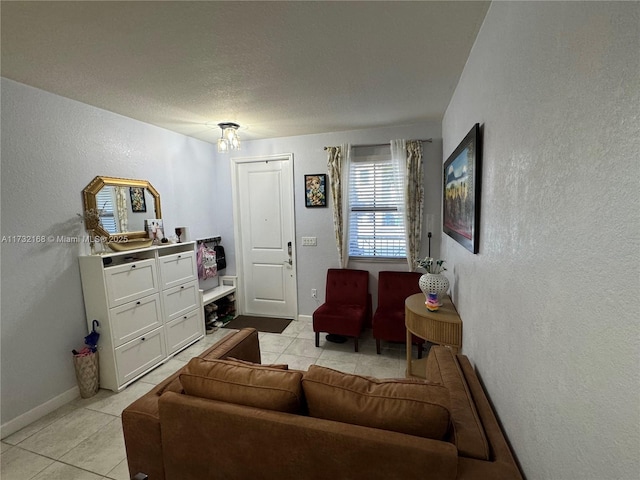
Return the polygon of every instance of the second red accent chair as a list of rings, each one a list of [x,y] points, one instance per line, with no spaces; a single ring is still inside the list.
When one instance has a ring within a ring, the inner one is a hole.
[[[319,348],[319,338],[320,332],[351,337],[355,338],[355,351],[358,352],[358,339],[366,323],[370,300],[368,285],[369,285],[369,272],[364,270],[344,269],[328,269],[327,273],[325,302],[313,312],[313,329],[315,333],[315,345]]]
[[[377,354],[381,353],[380,344],[381,340],[397,342],[406,342],[405,311],[405,299],[416,293],[421,293],[419,286],[420,273],[414,272],[380,271],[378,278],[378,306],[372,320],[373,335],[376,340]],[[418,357],[422,358],[422,348],[424,340],[413,335],[412,343],[418,345]]]

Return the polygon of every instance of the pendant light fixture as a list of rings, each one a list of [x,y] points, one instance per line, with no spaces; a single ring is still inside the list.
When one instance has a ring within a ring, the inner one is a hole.
[[[218,152],[224,153],[233,150],[240,150],[240,140],[237,131],[239,129],[239,125],[235,123],[229,122],[225,123],[219,123],[218,125],[221,129],[221,137],[218,141]]]

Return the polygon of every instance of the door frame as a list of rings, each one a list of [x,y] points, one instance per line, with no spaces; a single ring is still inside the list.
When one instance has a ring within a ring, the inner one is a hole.
[[[298,275],[297,264],[295,202],[295,191],[293,153],[284,153],[280,154],[263,155],[248,157],[234,157],[230,158],[231,168],[234,234],[234,243],[237,283],[236,295],[237,299],[236,306],[238,314],[244,314],[244,255],[241,248],[242,244],[242,233],[240,228],[239,207],[238,169],[241,164],[266,162],[271,161],[288,161],[290,166],[289,170],[290,174],[289,182],[292,188],[291,208],[292,232],[292,255],[295,280],[294,284],[293,307],[294,320],[298,320]]]

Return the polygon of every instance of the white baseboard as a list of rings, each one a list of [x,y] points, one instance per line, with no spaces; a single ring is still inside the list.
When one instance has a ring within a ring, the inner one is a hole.
[[[313,318],[312,315],[298,315],[297,321],[312,321]]]
[[[79,387],[75,386],[69,390],[32,409],[29,411],[1,425],[0,426],[0,438],[3,439],[61,407],[79,397],[80,396]]]

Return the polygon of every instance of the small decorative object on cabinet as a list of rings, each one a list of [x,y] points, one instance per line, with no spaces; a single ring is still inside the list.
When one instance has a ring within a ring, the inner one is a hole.
[[[146,230],[150,239],[152,239],[153,244],[160,244],[165,237],[163,221],[162,219],[145,219]]]
[[[427,273],[421,276],[419,280],[419,285],[427,301],[429,293],[436,293],[438,296],[438,300],[439,306],[442,306],[442,302],[443,298],[447,293],[449,289],[449,281],[446,276],[441,273],[447,269],[444,266],[445,260],[440,259],[435,261],[432,257],[427,257],[416,262],[417,267],[425,269]]]
[[[442,299],[448,291],[449,287],[449,282],[446,276],[442,274],[431,274],[427,273],[422,275],[419,281],[419,285],[427,301],[429,293],[436,293],[438,297],[438,301],[439,305],[442,305]]]
[[[189,242],[113,253],[100,256],[83,256],[79,258],[87,320],[98,319],[100,324],[100,387],[118,392],[138,378],[205,335],[201,299],[199,292],[195,256],[195,242]]]
[[[427,297],[427,301],[425,303],[428,310],[434,312],[438,310],[441,304],[439,302],[437,293],[428,293]]]

